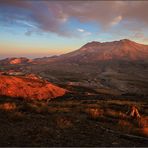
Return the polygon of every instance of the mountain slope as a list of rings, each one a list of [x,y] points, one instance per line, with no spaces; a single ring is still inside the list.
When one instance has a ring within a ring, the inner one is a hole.
[[[39,64],[32,65],[31,69],[35,72],[39,73],[43,77],[48,78],[50,82],[65,84],[73,84],[73,85],[89,87],[95,89],[106,89],[110,91],[115,90],[122,94],[130,93],[133,94],[147,94],[148,86],[147,78],[148,72],[146,68],[148,60],[148,45],[143,45],[126,39],[118,41],[110,42],[99,43],[101,42],[92,42],[88,43],[77,50],[57,57],[51,58],[44,58],[37,62]]]
[[[102,42],[104,43],[96,42],[91,42],[86,44],[79,49],[77,50],[64,55],[60,56],[60,60],[61,59],[65,61],[80,62],[86,62],[90,63],[96,61],[115,60],[127,60],[131,61],[142,60],[147,60],[148,58],[148,45],[144,45],[125,39],[123,39],[123,40],[111,42]]]
[[[58,97],[64,95],[66,92],[66,90],[64,89],[54,85],[46,81],[40,79],[36,77],[28,76],[22,76],[16,77],[18,76],[9,76],[1,75],[0,78],[0,95],[3,96],[17,97],[31,100],[34,99],[41,100],[45,99],[44,100]]]

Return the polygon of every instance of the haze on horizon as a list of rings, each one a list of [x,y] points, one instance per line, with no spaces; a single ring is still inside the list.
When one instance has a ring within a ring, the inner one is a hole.
[[[148,10],[148,1],[81,1],[32,1],[4,0],[0,0],[0,28],[1,26],[0,35],[0,58],[19,56],[24,56],[33,58],[38,57],[49,56],[63,54],[79,48],[86,43],[92,41],[99,41],[101,42],[118,40],[126,38],[144,44],[148,44],[148,16],[147,18]]]

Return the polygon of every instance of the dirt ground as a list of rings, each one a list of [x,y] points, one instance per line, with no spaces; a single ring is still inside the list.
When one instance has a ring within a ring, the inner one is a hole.
[[[104,147],[108,146],[115,147],[137,147],[141,146],[148,147],[148,113],[147,98],[139,99],[131,96],[129,97],[124,96],[120,97],[113,97],[97,95],[87,94],[88,95],[80,94],[70,94],[65,96],[52,100],[48,102],[44,101],[32,101],[30,102],[19,99],[4,97],[0,97],[0,145],[1,147],[5,146],[9,147],[10,146],[29,146],[36,147],[40,146],[45,147],[68,147],[72,146],[75,147],[80,146],[87,147],[85,146],[92,147],[96,146],[99,147]],[[138,119],[129,117],[126,113],[133,104],[138,107],[141,118]]]

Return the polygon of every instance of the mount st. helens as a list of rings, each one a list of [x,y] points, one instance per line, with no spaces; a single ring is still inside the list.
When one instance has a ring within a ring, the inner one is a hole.
[[[99,43],[101,42],[91,42],[86,44],[79,49],[69,53],[58,56],[41,58],[33,59],[32,61],[24,63],[12,64],[9,63],[4,65],[0,62],[0,67],[1,66],[0,70],[15,70],[23,72],[25,74],[30,73],[34,73],[48,80],[53,83],[58,84],[70,85],[88,87],[97,90],[97,92],[106,93],[116,92],[120,94],[137,94],[144,95],[148,94],[148,83],[147,78],[148,72],[147,68],[148,64],[148,45],[143,45],[127,39],[116,41]]]
[[[89,63],[98,61],[117,60],[129,60],[127,61],[147,60],[148,58],[148,45],[145,45],[134,42],[127,39],[122,39],[124,40],[109,42],[91,42],[86,44],[79,49],[77,50],[61,56],[60,58],[63,58],[63,60],[71,61],[76,62],[84,62]]]
[[[105,61],[118,60],[123,61],[121,60],[128,61],[147,61],[148,59],[148,45],[143,45],[127,39],[124,39],[122,40],[110,42],[95,42],[97,41],[90,42],[86,44],[79,49],[72,52],[67,53],[60,56],[47,57],[43,58],[35,59],[34,58],[33,63],[47,63],[54,62],[52,63],[59,62],[65,62],[84,63],[91,63],[101,61]]]
[[[79,49],[69,53],[58,56],[46,57],[33,59],[33,60],[22,57],[20,58],[10,58],[4,59],[0,61],[0,64],[26,64],[30,63],[34,64],[37,63],[56,62],[60,61],[74,62],[89,63],[99,61],[118,60],[137,61],[139,60],[146,61],[148,60],[148,45],[143,45],[127,39],[124,39],[122,40],[110,42],[95,42],[97,41],[90,42],[86,44]]]

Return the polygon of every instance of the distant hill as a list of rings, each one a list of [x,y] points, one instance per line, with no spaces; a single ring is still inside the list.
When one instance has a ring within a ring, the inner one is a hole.
[[[20,64],[24,64],[32,62],[32,60],[24,57],[19,57],[21,58],[8,58],[1,60],[0,59],[0,64],[4,64],[4,65],[8,64],[15,65]]]

